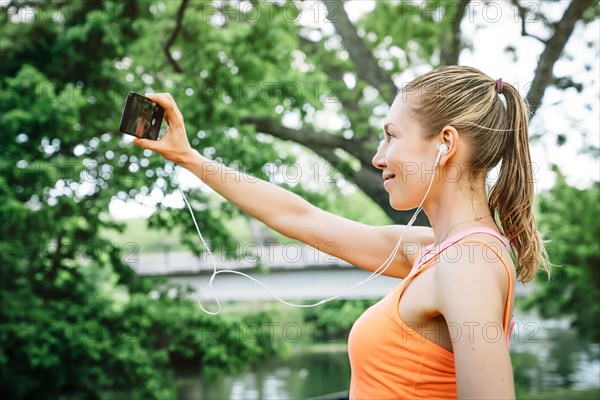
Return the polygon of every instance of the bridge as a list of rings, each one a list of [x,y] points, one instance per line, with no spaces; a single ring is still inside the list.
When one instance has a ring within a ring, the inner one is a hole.
[[[259,245],[255,243],[242,250],[229,254],[214,254],[214,260],[218,270],[244,272],[266,285],[281,299],[291,302],[323,299],[339,294],[339,299],[378,299],[383,297],[398,284],[401,280],[384,276],[379,276],[357,287],[352,286],[369,277],[371,273],[355,267],[346,262],[303,244],[293,243],[282,245]],[[208,254],[197,257],[190,252],[142,253],[128,264],[141,276],[166,276],[172,283],[191,286],[200,290],[206,289],[213,270],[213,262]],[[219,273],[215,278],[213,284],[214,295],[222,302],[241,301],[259,301],[274,300],[273,295],[262,286],[248,278],[235,273]],[[516,296],[526,296],[531,289],[517,283]],[[213,300],[209,293],[205,293],[202,301],[208,303]]]

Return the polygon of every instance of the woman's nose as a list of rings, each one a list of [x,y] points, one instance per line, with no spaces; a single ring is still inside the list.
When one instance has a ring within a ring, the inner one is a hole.
[[[377,151],[372,160],[372,162],[373,166],[379,169],[384,169],[387,165],[385,161],[385,149],[386,145],[385,141],[381,141],[378,146]]]

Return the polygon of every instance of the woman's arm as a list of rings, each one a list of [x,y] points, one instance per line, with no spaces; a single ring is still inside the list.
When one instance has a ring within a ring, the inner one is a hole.
[[[490,255],[482,245],[470,246],[464,243],[456,244],[458,257],[452,259],[442,257],[436,266],[435,273],[437,310],[444,316],[451,334],[454,352],[458,399],[515,399],[513,373],[506,336],[503,330],[504,307],[509,284],[505,269],[497,258]]]
[[[189,170],[217,192],[249,215],[259,220],[285,236],[299,240],[324,252],[344,260],[355,266],[371,271],[377,269],[385,260],[394,248],[404,226],[398,225],[375,227],[356,222],[325,211],[314,206],[299,196],[278,186],[248,175],[206,158],[190,147],[185,131],[183,117],[170,94],[151,94],[147,96],[165,108],[165,115],[169,128],[162,139],[158,141],[139,139],[133,140],[136,145],[151,150]],[[401,247],[394,261],[386,271],[385,275],[403,278],[410,271],[413,255],[423,246],[432,242],[433,236],[431,228],[423,227],[411,227],[406,233]]]

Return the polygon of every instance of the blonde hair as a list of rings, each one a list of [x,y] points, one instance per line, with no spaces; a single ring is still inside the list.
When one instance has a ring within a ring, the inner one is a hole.
[[[431,132],[428,138],[433,138],[447,125],[454,126],[468,140],[472,150],[469,174],[469,180],[481,175],[485,175],[501,161],[499,176],[488,197],[488,207],[497,224],[500,231],[509,240],[517,265],[517,278],[524,283],[532,280],[540,267],[550,276],[550,264],[541,235],[538,231],[533,212],[534,185],[528,138],[528,123],[529,109],[515,87],[506,82],[498,89],[497,81],[475,68],[463,66],[446,66],[431,71],[411,81],[403,90],[404,94],[412,95],[409,105],[426,132]],[[500,99],[504,95],[505,105]],[[501,89],[501,95],[496,90]]]

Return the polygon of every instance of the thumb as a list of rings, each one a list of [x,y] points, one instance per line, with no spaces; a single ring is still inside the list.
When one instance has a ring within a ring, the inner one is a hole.
[[[154,151],[156,151],[156,144],[157,142],[153,140],[136,138],[132,143],[142,148],[147,149]]]

